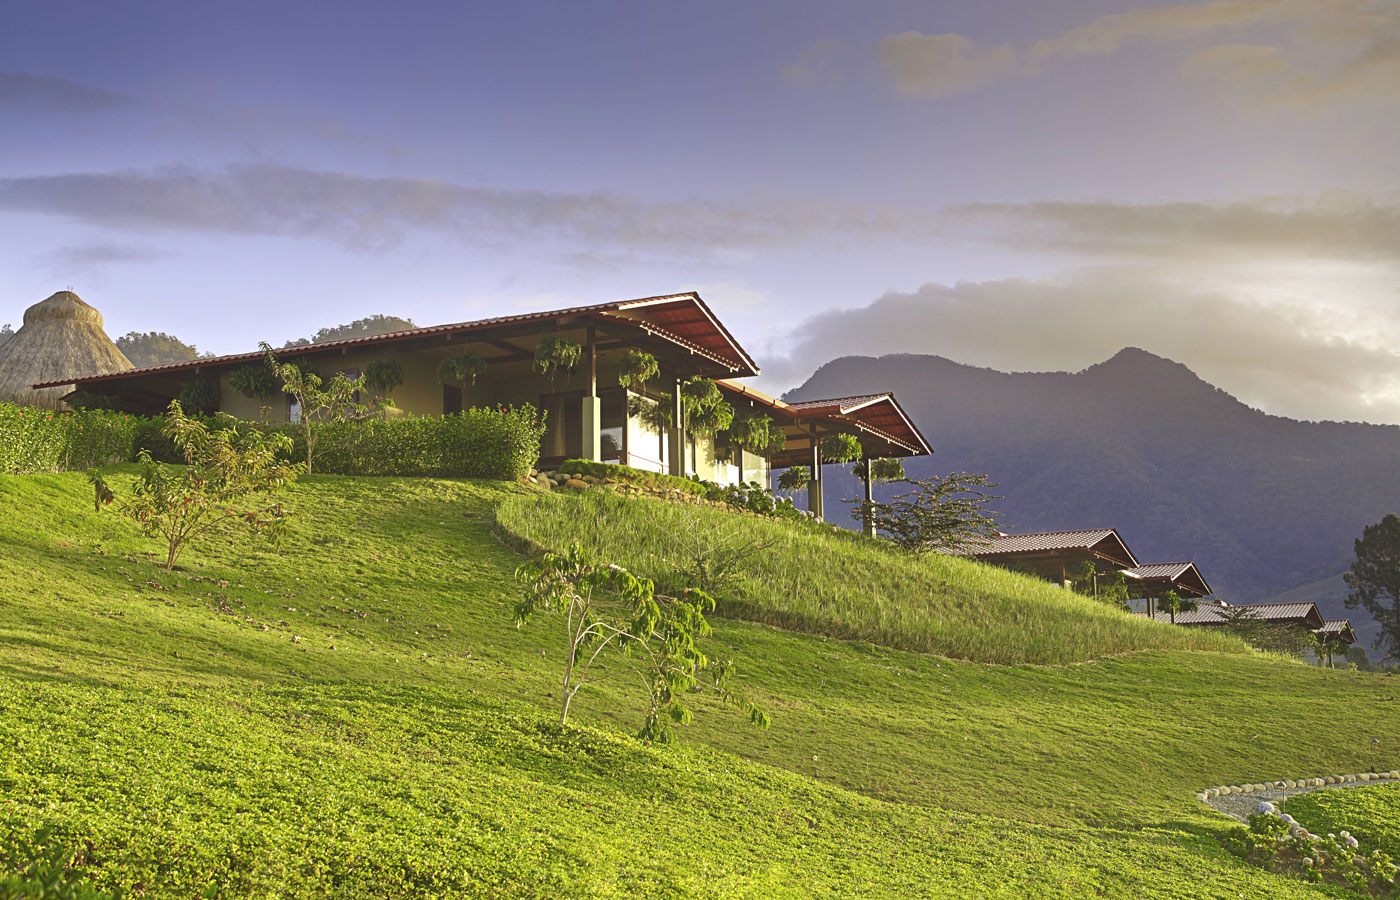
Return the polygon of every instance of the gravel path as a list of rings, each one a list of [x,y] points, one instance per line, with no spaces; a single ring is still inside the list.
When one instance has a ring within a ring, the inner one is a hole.
[[[1247,821],[1248,815],[1259,812],[1259,804],[1264,801],[1279,803],[1283,800],[1294,795],[1323,790],[1361,788],[1400,782],[1400,779],[1388,778],[1376,778],[1369,781],[1350,782],[1318,786],[1309,786],[1290,788],[1275,788],[1247,793],[1224,795],[1204,800],[1207,805],[1243,823]]]

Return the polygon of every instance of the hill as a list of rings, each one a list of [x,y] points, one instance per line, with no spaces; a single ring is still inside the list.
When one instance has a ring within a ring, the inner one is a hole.
[[[732,620],[717,620],[710,652],[732,655],[747,690],[771,712],[773,728],[757,732],[736,711],[702,701],[681,746],[649,747],[627,736],[641,722],[637,694],[607,681],[577,700],[578,726],[562,729],[550,719],[561,663],[552,623],[510,627],[518,557],[496,533],[515,526],[547,540],[588,523],[599,544],[616,546],[660,501],[632,499],[600,520],[591,496],[565,497],[489,482],[308,476],[288,497],[299,524],[282,548],[214,539],[202,542],[173,574],[154,565],[151,544],[113,514],[94,515],[83,475],[0,477],[0,678],[0,833],[53,823],[91,882],[139,897],[1072,897],[1314,897],[1316,888],[1229,857],[1217,840],[1230,823],[1193,799],[1204,785],[1397,765],[1394,749],[1369,740],[1400,731],[1393,678],[1321,670],[1245,652],[1137,651],[1071,665],[989,665]],[[782,549],[792,565],[815,569],[832,547],[809,528]],[[1038,607],[1035,582],[1008,598],[1004,582],[986,580],[980,594],[1006,613]],[[764,615],[763,571],[740,571],[748,592],[722,597]],[[870,590],[869,609],[920,602],[912,593],[889,594],[899,572]],[[979,602],[971,574],[967,592],[921,598],[954,608]],[[670,563],[642,554],[638,571],[661,577]],[[706,526],[726,527],[732,514],[704,509]],[[947,627],[977,628],[975,616]]]
[[[1125,349],[1107,361],[1075,373],[1004,373],[931,356],[844,357],[827,363],[785,398],[791,400],[863,394],[898,386],[897,397],[937,451],[933,457],[909,461],[908,472],[927,475],[959,470],[987,473],[997,482],[1004,528],[1014,532],[1116,527],[1142,561],[1195,560],[1218,593],[1228,599],[1248,603],[1335,575],[1350,566],[1352,543],[1363,527],[1400,508],[1400,428],[1356,423],[1302,422],[1259,412],[1198,378],[1185,366],[1137,349]],[[858,497],[858,483],[843,472],[829,482],[830,498]],[[1369,621],[1364,610],[1338,610],[1333,603],[1327,613]]]

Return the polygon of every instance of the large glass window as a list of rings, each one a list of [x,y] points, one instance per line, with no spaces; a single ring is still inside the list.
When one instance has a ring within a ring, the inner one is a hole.
[[[668,471],[669,458],[666,436],[663,429],[656,429],[647,424],[641,410],[655,405],[658,401],[629,391],[627,395],[629,410],[627,417],[626,450],[626,464],[639,469],[662,473]]]
[[[601,459],[606,462],[622,462],[626,444],[627,416],[627,399],[626,392],[620,389],[600,392],[601,419],[600,426]]]

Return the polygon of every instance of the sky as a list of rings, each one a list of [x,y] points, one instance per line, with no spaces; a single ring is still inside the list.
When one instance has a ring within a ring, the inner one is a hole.
[[[837,355],[923,352],[1008,371],[1079,370],[1132,345],[1185,363],[1206,379],[1265,411],[1301,418],[1400,423],[1400,0],[1236,0],[1144,6],[1106,0],[610,2],[103,2],[0,0],[0,325],[55,291],[70,288],[103,312],[109,334],[161,330],[214,353],[239,352],[378,313],[430,324],[697,289],[764,368],[758,387],[781,393]]]

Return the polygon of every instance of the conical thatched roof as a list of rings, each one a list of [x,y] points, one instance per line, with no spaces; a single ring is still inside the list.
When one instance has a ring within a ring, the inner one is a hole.
[[[61,291],[25,310],[22,328],[0,347],[0,400],[49,409],[66,408],[60,399],[72,390],[70,385],[34,390],[29,385],[64,378],[117,372],[132,368],[131,363],[104,332],[102,315],[72,292]]]

